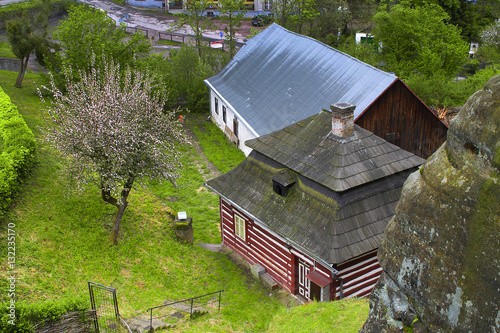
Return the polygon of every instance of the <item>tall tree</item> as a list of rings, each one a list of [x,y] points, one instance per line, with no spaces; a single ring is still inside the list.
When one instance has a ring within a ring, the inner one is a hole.
[[[338,35],[341,32],[346,33],[348,24],[351,20],[352,16],[349,6],[346,0],[317,0],[317,7],[321,13],[314,21],[314,28],[311,34],[315,37],[324,37],[330,34]]]
[[[230,49],[230,56],[233,57],[235,53],[235,47],[236,37],[235,37],[237,30],[241,25],[241,21],[245,15],[246,11],[244,8],[244,0],[219,0],[219,7],[221,15],[221,19],[226,22],[227,22],[227,26],[225,28],[226,36],[228,36],[229,43]]]
[[[413,73],[420,73],[427,76],[440,75],[448,77],[454,75],[467,59],[468,55],[468,45],[462,38],[460,31],[457,27],[447,23],[449,18],[446,12],[437,5],[426,5],[418,7],[412,7],[407,4],[400,4],[391,8],[391,12],[379,11],[374,18],[376,26],[373,30],[376,42],[382,43],[382,58],[386,65],[386,69],[394,72],[401,77],[405,77]]]
[[[24,75],[27,69],[28,62],[32,53],[36,50],[38,54],[45,54],[48,49],[49,42],[47,37],[48,17],[50,13],[50,0],[42,0],[36,8],[36,10],[27,11],[25,8],[21,15],[13,19],[6,22],[7,34],[8,40],[13,52],[20,61],[20,66],[18,75],[16,81],[15,86],[21,88]]]
[[[286,28],[290,28],[290,24],[289,19],[297,9],[298,7],[299,0],[272,0],[272,11],[275,19],[277,23]]]
[[[195,41],[200,57],[202,56],[202,45],[203,33],[209,29],[213,28],[213,25],[204,14],[206,9],[212,4],[212,0],[194,0],[192,1],[187,1],[185,4],[185,12],[183,17],[176,23],[176,27],[182,27],[186,26],[190,27],[195,37]]]
[[[180,49],[169,52],[169,57],[171,61],[171,70],[172,76],[175,80],[175,89],[181,102],[191,111],[196,112],[205,112],[208,108],[208,87],[204,84],[203,80],[208,77],[214,74],[208,65],[204,63],[200,56],[197,54],[196,50],[193,46],[183,45]]]
[[[304,33],[303,32],[303,28],[305,24],[309,23],[311,26],[316,18],[321,13],[317,9],[316,0],[298,0],[297,6],[297,10],[290,16],[289,21],[291,26],[293,30],[300,34]]]
[[[89,71],[91,67],[91,58],[95,55],[95,66],[104,66],[103,58],[111,59],[124,68],[135,65],[139,58],[148,54],[151,49],[151,44],[141,32],[131,35],[127,34],[125,25],[121,25],[117,27],[115,21],[108,17],[106,12],[83,5],[75,5],[70,9],[68,18],[61,22],[54,33],[53,38],[59,41],[61,48],[49,62],[47,67],[56,75],[62,72],[62,68],[70,66],[74,69],[75,79],[78,80],[78,70]],[[63,83],[62,77],[57,77],[59,83]]]
[[[390,0],[380,0],[380,8],[389,11],[396,3],[406,4],[413,7],[419,7],[432,4],[440,6],[449,15],[448,23],[456,26],[460,29],[462,37],[467,41],[478,41],[480,32],[484,27],[493,22],[494,18],[498,16],[499,0],[489,0],[485,1],[481,0],[474,1],[468,0],[404,0],[395,2]]]
[[[153,88],[153,78],[145,72],[126,70],[121,72],[119,65],[107,60],[103,67],[93,67],[89,73],[80,70],[80,79],[77,83],[71,80],[72,70],[67,68],[64,72],[67,83],[65,95],[60,91],[53,80],[47,89],[53,97],[53,102],[46,110],[52,122],[45,132],[46,141],[61,152],[69,165],[67,170],[77,189],[81,190],[89,184],[94,184],[100,189],[102,199],[117,208],[111,239],[117,245],[121,221],[128,204],[128,197],[135,183],[147,179],[164,179],[174,182],[179,176],[177,171],[180,167],[178,144],[187,142],[183,128],[173,112],[165,114],[163,110],[164,94],[150,95]]]

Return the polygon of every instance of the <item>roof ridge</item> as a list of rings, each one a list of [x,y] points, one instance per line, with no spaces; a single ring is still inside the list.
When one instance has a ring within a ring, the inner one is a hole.
[[[300,34],[287,29],[280,25],[274,22],[268,27],[264,31],[270,28],[275,26],[289,33],[301,38],[308,39],[318,44],[323,46],[354,60],[359,63],[365,66],[370,67],[375,70],[380,72],[388,76],[393,77],[396,79],[398,78],[396,75],[386,72],[373,66],[358,59],[331,46],[311,37],[306,35],[302,35]],[[252,38],[258,37],[258,33],[257,35]]]

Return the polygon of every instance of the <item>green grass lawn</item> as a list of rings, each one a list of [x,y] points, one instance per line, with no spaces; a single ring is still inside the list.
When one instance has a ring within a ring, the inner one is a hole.
[[[304,306],[299,306],[291,308],[282,308],[276,316],[269,327],[268,332],[273,333],[279,333],[283,332],[292,333],[307,333],[328,332],[351,333],[357,333],[363,325],[366,320],[368,313],[368,299],[346,299],[338,302],[323,302],[319,303],[315,302]]]
[[[15,54],[13,53],[11,48],[8,42],[0,41],[0,57],[12,58],[16,58]]]
[[[145,313],[147,308],[162,304],[165,300],[174,301],[224,289],[221,311],[177,325],[175,332],[262,332],[267,330],[274,317],[287,316],[286,309],[276,296],[246,272],[231,262],[225,254],[210,252],[199,247],[178,243],[173,232],[171,218],[167,211],[169,207],[176,211],[186,211],[193,219],[195,243],[220,243],[218,197],[203,187],[203,182],[219,172],[226,172],[243,160],[244,155],[228,142],[212,123],[200,121],[200,116],[187,115],[185,125],[191,129],[208,159],[201,156],[195,145],[181,148],[186,152],[183,158],[182,175],[176,188],[169,183],[135,187],[129,196],[130,204],[124,216],[118,246],[111,246],[110,233],[116,208],[103,202],[97,188],[90,188],[78,196],[68,194],[63,162],[58,153],[40,141],[41,135],[39,128],[45,125],[40,109],[41,103],[35,88],[40,81],[37,75],[28,73],[25,77],[22,89],[14,88],[17,72],[0,71],[0,84],[19,110],[39,141],[38,164],[23,185],[7,218],[0,222],[0,243],[6,244],[6,225],[14,222],[16,233],[16,268],[18,272],[17,289],[18,299],[33,302],[81,297],[88,297],[87,280],[117,288],[120,311],[123,317],[128,318]],[[7,250],[3,244],[0,248],[0,289],[5,289]],[[354,313],[357,328],[366,317],[368,307],[365,301],[365,312]],[[7,293],[0,293],[0,302],[7,300]],[[211,161],[220,171],[209,167]]]

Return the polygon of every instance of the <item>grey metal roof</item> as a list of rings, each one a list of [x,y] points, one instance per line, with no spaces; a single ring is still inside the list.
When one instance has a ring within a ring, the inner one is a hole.
[[[223,175],[207,182],[206,186],[248,213],[267,228],[283,237],[299,249],[327,263],[338,264],[378,248],[387,223],[394,214],[403,184],[410,172],[414,171],[424,160],[385,141],[356,125],[352,136],[340,138],[331,134],[331,113],[324,110],[318,114],[281,130],[246,142],[254,150],[238,167]],[[285,199],[273,192],[272,179],[293,184]]]
[[[328,109],[329,105],[338,102],[345,102],[357,105],[355,119],[361,114],[398,78],[394,75],[386,73],[330,47],[314,39],[291,32],[274,23],[247,42],[220,73],[204,81],[240,115],[259,136],[264,135],[285,127],[315,114],[322,109]]]

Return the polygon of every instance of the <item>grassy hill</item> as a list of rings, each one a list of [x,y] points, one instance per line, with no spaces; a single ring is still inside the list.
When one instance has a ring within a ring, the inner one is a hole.
[[[145,310],[150,307],[223,289],[221,311],[176,326],[175,332],[265,332],[270,324],[277,333],[288,315],[286,307],[275,294],[264,287],[243,269],[233,264],[225,254],[210,252],[199,247],[177,243],[172,227],[169,209],[186,211],[193,219],[195,243],[220,243],[218,197],[206,190],[202,185],[205,180],[221,171],[226,173],[245,157],[229,144],[213,124],[200,120],[207,117],[187,115],[186,125],[200,144],[184,147],[185,154],[182,170],[183,177],[179,180],[177,189],[170,184],[152,184],[148,187],[136,186],[130,194],[130,204],[122,221],[121,235],[117,246],[112,246],[109,237],[116,208],[102,202],[98,188],[90,188],[78,196],[70,195],[68,189],[69,183],[64,177],[64,162],[57,153],[42,142],[39,128],[45,125],[40,109],[41,103],[36,93],[37,75],[27,73],[21,90],[13,86],[17,73],[0,70],[0,85],[16,105],[39,142],[38,164],[24,184],[7,218],[0,223],[0,289],[5,290],[7,269],[6,224],[14,223],[16,232],[16,267],[18,274],[16,289],[18,300],[27,302],[58,301],[77,298],[88,298],[87,280],[117,288],[120,311],[125,319],[146,314]],[[315,313],[328,313],[320,317],[325,326],[312,326],[314,332],[329,331],[335,327],[340,332],[354,332],[359,329],[367,316],[368,309],[367,300],[355,302],[335,302],[330,305],[313,305],[309,309]],[[342,304],[342,311],[333,313],[330,307]],[[343,329],[347,322],[353,322],[354,329]],[[0,293],[0,302],[8,300],[6,293]],[[343,317],[341,312],[352,313],[351,317]]]

